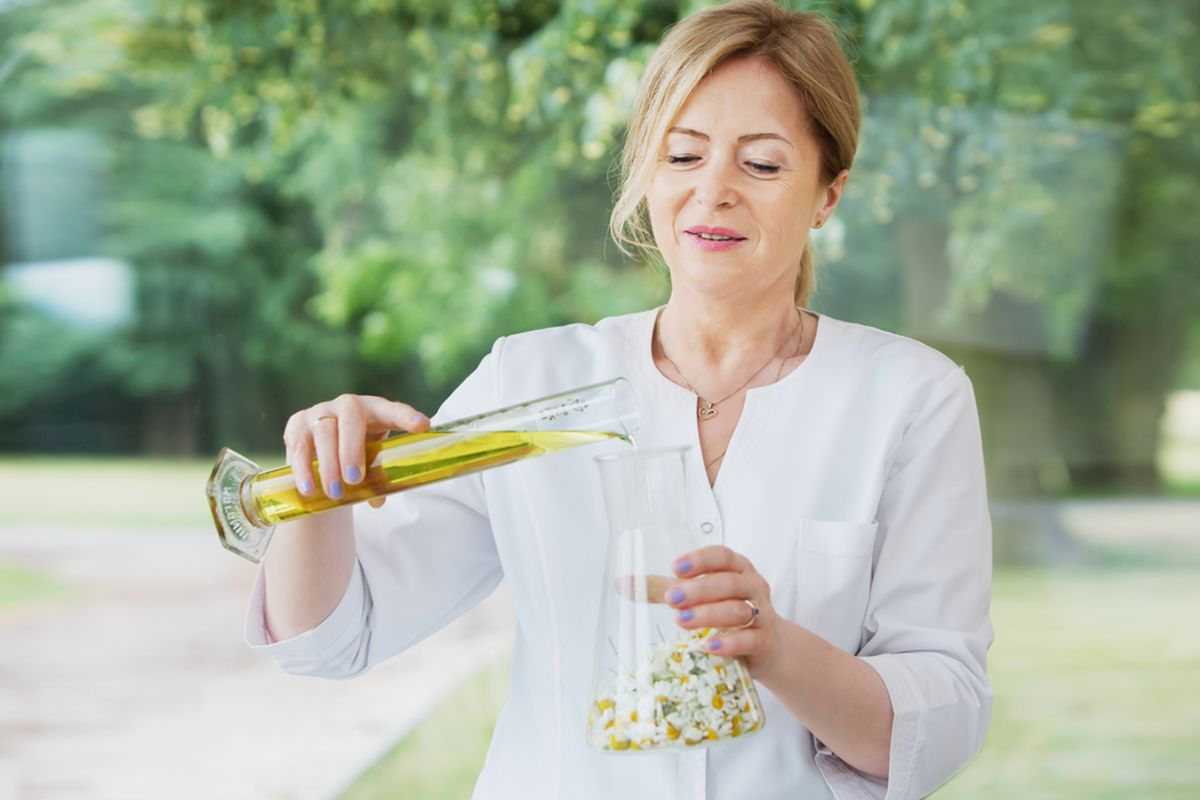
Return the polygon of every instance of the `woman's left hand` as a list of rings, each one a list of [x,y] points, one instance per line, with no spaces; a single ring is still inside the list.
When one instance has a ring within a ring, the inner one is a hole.
[[[677,610],[677,624],[686,629],[717,628],[723,631],[710,638],[708,650],[715,655],[743,658],[752,675],[756,675],[768,665],[779,648],[781,620],[774,610],[770,598],[770,586],[746,557],[723,546],[709,546],[685,554],[675,561],[674,573],[683,579],[668,588],[663,599]]]

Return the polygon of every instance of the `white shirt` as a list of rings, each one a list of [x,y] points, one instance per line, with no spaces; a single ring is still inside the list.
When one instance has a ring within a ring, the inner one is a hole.
[[[510,693],[497,724],[474,800],[531,800],[639,798],[694,800],[829,798],[917,798],[932,792],[970,759],[982,745],[993,697],[984,666],[993,634],[989,620],[991,540],[978,419],[971,386],[962,369],[938,352],[911,339],[822,316],[809,358],[776,384],[750,389],[715,486],[709,488],[698,444],[695,397],[660,374],[650,356],[654,310],[583,325],[536,331],[501,339],[434,418],[442,422],[624,375],[638,394],[641,447],[691,444],[688,484],[689,521],[707,542],[724,544],[746,556],[770,583],[775,610],[871,665],[884,679],[895,712],[888,782],[864,776],[826,749],[761,685],[766,724],[754,734],[704,750],[617,754],[591,750],[583,740],[608,533],[594,456],[628,446],[617,442],[594,445],[459,478],[393,496],[380,510],[359,504],[354,514],[358,563],[340,605],[317,627],[288,641],[270,643],[264,627],[262,573],[255,587],[247,624],[247,641],[274,656],[289,673],[347,678],[412,645],[471,608],[507,577],[518,621]]]

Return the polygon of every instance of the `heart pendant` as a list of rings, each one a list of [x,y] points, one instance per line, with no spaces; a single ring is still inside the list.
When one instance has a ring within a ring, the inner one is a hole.
[[[701,421],[707,421],[717,416],[719,412],[715,407],[709,406],[703,406],[698,409],[698,416]]]

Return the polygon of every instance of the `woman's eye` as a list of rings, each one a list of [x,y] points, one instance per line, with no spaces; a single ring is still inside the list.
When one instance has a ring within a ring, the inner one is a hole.
[[[699,160],[699,156],[687,155],[672,155],[667,157],[667,162],[672,165],[684,165],[693,163]]]
[[[779,172],[781,168],[779,165],[762,162],[751,161],[746,163],[753,171],[764,175],[775,174]]]

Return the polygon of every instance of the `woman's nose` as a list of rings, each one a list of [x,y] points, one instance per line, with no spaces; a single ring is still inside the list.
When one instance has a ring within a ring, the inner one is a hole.
[[[734,184],[735,179],[729,165],[718,159],[710,161],[694,173],[697,182],[694,188],[694,196],[697,202],[709,209],[728,208],[736,204],[738,197]]]

